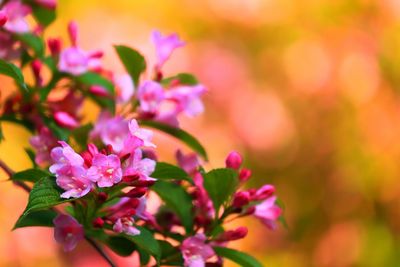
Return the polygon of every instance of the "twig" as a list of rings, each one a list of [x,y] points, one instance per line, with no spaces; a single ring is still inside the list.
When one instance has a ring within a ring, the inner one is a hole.
[[[86,236],[85,237],[86,241],[93,246],[98,253],[108,262],[111,267],[115,267],[117,266],[111,259],[101,248],[94,240]],[[4,170],[10,178],[16,173],[10,168],[8,166],[5,162],[0,159],[0,168]],[[20,187],[28,193],[31,191],[31,188],[26,184],[22,181],[13,181],[14,184]],[[53,210],[57,212],[57,210],[53,208]]]
[[[89,237],[85,236],[85,240],[86,239],[88,243],[90,243],[101,256],[109,263],[111,267],[116,267],[116,265],[111,259],[104,251],[94,240]]]

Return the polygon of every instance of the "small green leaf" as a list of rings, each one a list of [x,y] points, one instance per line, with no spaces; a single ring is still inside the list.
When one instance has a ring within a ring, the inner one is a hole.
[[[133,49],[129,47],[121,45],[118,45],[114,46],[118,55],[126,70],[129,74],[133,80],[136,86],[138,85],[140,74],[146,70],[146,63],[144,58],[140,53]]]
[[[213,248],[217,255],[222,256],[220,257],[226,258],[238,264],[239,266],[244,267],[264,267],[261,263],[251,256],[245,253],[239,251],[224,247],[220,247],[216,246]]]
[[[123,236],[135,243],[137,247],[145,251],[154,256],[158,263],[161,256],[161,250],[159,245],[157,241],[153,236],[153,235],[150,231],[143,227],[138,226],[134,226],[140,230],[140,234],[138,235],[133,236],[129,235],[125,235]]]
[[[135,250],[135,244],[130,240],[125,237],[121,236],[111,236],[107,239],[106,243],[110,249],[114,251],[118,255],[126,257],[131,255]]]
[[[43,171],[39,169],[29,169],[19,172],[15,173],[11,178],[11,180],[17,181],[21,181],[36,182],[43,178],[48,177],[51,175],[47,172]]]
[[[208,193],[212,201],[217,215],[221,205],[229,199],[235,191],[238,185],[239,181],[236,172],[232,169],[224,168],[219,169],[215,169],[203,175],[204,179],[204,186]]]
[[[32,5],[33,13],[33,15],[35,18],[41,25],[46,26],[50,25],[55,19],[56,17],[56,11],[52,9],[47,8],[37,5]]]
[[[23,216],[25,216],[32,212],[46,209],[63,203],[72,201],[74,199],[64,199],[59,196],[63,193],[63,190],[57,186],[54,177],[45,177],[40,180],[36,182],[32,190],[29,195],[29,198],[27,206],[24,211]]]
[[[14,79],[14,80],[18,85],[20,87],[26,91],[24,92],[28,92],[28,89],[24,81],[24,78],[21,71],[18,67],[13,64],[0,59],[0,74],[2,74],[10,77]]]
[[[168,163],[162,162],[157,162],[157,164],[155,170],[150,176],[154,178],[161,179],[183,180],[192,181],[184,170],[174,165]]]
[[[162,253],[162,263],[163,265],[174,266],[183,266],[183,260],[182,255],[179,249],[168,242],[163,240],[157,240],[159,243]]]
[[[0,117],[0,121],[3,121],[15,123],[20,125],[24,127],[29,131],[33,133],[35,128],[33,124],[29,121],[27,120],[19,119],[12,115],[4,115]]]
[[[24,148],[24,149],[32,163],[33,167],[35,167],[36,169],[37,165],[35,159],[35,154],[33,150],[29,148]]]
[[[169,85],[172,81],[177,80],[181,83],[179,84],[190,85],[195,85],[199,84],[199,83],[196,77],[191,74],[187,73],[180,73],[174,76],[163,79],[161,82],[164,85]]]
[[[190,195],[179,185],[174,183],[159,180],[150,188],[156,192],[169,208],[170,208],[177,214],[186,230],[186,233],[191,233],[193,226],[193,216],[192,212],[193,208],[192,199]]]
[[[21,216],[16,223],[13,229],[21,228],[23,227],[36,226],[53,227],[53,219],[57,216],[57,212],[56,212],[52,210],[40,210],[42,211],[38,211],[30,213],[25,216]]]
[[[33,34],[29,33],[23,33],[25,34],[21,34],[17,35],[17,38],[23,42],[21,43],[23,43],[29,47],[32,48],[35,53],[36,57],[42,57],[44,54],[45,47],[44,46],[43,40],[39,37]]]
[[[141,125],[150,127],[159,130],[172,136],[180,140],[186,144],[200,155],[206,160],[208,160],[207,154],[204,148],[203,147],[196,138],[195,138],[184,130],[161,123],[153,121],[146,120],[144,121],[140,121]]]

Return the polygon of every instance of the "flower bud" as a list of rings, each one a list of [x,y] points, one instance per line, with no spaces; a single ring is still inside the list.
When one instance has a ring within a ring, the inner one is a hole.
[[[69,128],[67,129],[72,129],[78,127],[79,125],[78,121],[69,114],[67,112],[59,111],[54,113],[54,119],[57,124],[62,127]]]
[[[89,143],[87,146],[87,151],[93,156],[94,156],[99,153],[98,148],[93,143]]]
[[[138,180],[131,183],[132,186],[141,187],[149,187],[153,185],[157,181],[155,180]]]
[[[42,63],[40,60],[36,59],[32,61],[31,65],[33,74],[36,81],[36,83],[38,86],[42,86],[42,82],[43,82],[41,75]]]
[[[147,188],[143,187],[137,187],[132,189],[127,193],[124,195],[131,198],[139,198],[146,194],[147,192]]]
[[[104,203],[108,198],[108,194],[104,192],[99,192],[98,196],[96,197],[98,197],[98,201],[102,203]]]
[[[102,218],[98,217],[94,219],[92,223],[93,227],[96,228],[102,228],[104,225],[104,220]]]
[[[237,229],[233,230],[226,231],[220,235],[216,238],[216,241],[223,242],[236,240],[244,238],[247,234],[248,233],[248,229],[245,227],[238,227]]]
[[[138,174],[134,174],[130,175],[126,175],[122,177],[122,181],[126,183],[131,183],[138,180],[140,177],[140,175]]]
[[[94,95],[102,97],[108,97],[109,95],[109,94],[106,88],[102,86],[98,85],[92,85],[91,87],[90,85],[89,92],[92,93]]]
[[[250,195],[247,191],[243,191],[241,192],[237,192],[234,197],[233,202],[233,207],[238,208],[240,208],[248,204],[250,200]]]
[[[254,214],[254,213],[256,209],[256,207],[254,206],[252,206],[248,208],[242,215],[243,216],[251,215]]]
[[[84,162],[86,166],[87,168],[88,166],[88,168],[92,166],[92,161],[93,157],[88,151],[84,151],[80,154],[81,156],[84,160]]]
[[[78,30],[78,26],[76,22],[75,21],[71,21],[68,25],[68,31],[71,43],[72,43],[72,46],[77,46]]]
[[[57,38],[49,38],[47,42],[48,44],[49,49],[52,56],[54,57],[60,54],[62,48],[62,44],[61,39]]]
[[[242,158],[240,154],[235,151],[231,151],[233,152],[230,152],[225,161],[226,165],[227,168],[231,168],[237,170],[239,169],[242,163]]]
[[[250,179],[252,173],[251,170],[244,168],[240,170],[239,175],[239,179],[241,182],[245,182]]]
[[[0,11],[0,27],[4,26],[8,20],[8,17],[5,11],[1,10]]]
[[[275,191],[275,187],[267,184],[268,185],[264,185],[256,191],[252,197],[252,200],[261,201],[259,200],[264,200],[268,198],[273,195]]]

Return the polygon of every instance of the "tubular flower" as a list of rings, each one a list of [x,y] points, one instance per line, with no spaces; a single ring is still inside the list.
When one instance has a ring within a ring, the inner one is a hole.
[[[38,165],[42,165],[46,163],[50,163],[51,161],[50,151],[55,147],[58,145],[57,140],[53,135],[50,130],[46,127],[42,127],[39,131],[39,134],[30,138],[29,141],[30,143],[34,148],[36,150],[35,161]]]
[[[254,216],[255,216],[261,220],[263,224],[265,224],[269,229],[274,230],[276,227],[276,222],[281,215],[282,213],[282,209],[278,206],[275,204],[276,198],[275,196],[271,196],[263,201],[262,203],[258,204],[255,208]]]
[[[176,49],[185,45],[185,43],[178,38],[180,37],[176,34],[172,34],[167,36],[162,36],[162,34],[158,31],[153,31],[152,36],[152,41],[156,49],[157,61],[158,59],[157,66],[159,68],[161,68],[163,64],[167,61],[175,49]]]
[[[2,10],[5,14],[7,18],[7,20],[3,27],[7,30],[14,33],[25,33],[30,31],[28,22],[26,18],[32,11],[31,7],[22,3],[20,0],[13,0],[9,1],[4,5]]]
[[[184,262],[184,266],[189,267],[200,267],[205,266],[207,260],[215,255],[214,251],[210,245],[205,243],[207,237],[203,234],[196,234],[196,235],[188,238],[184,240],[180,248],[183,255]]]
[[[77,222],[74,218],[68,215],[60,214],[53,221],[55,227],[54,230],[54,237],[57,242],[63,245],[64,251],[68,252],[73,250],[79,242],[84,239],[84,230],[82,225]]]
[[[118,156],[114,155],[105,155],[100,153],[95,155],[92,161],[92,165],[87,172],[87,176],[91,181],[96,182],[99,187],[109,187],[121,181],[122,177],[122,172],[120,160]]]

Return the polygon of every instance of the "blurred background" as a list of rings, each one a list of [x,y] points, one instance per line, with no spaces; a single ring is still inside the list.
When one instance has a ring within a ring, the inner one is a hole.
[[[121,0],[59,0],[59,19],[49,29],[47,37],[64,36],[66,43],[66,25],[73,18],[80,24],[80,43],[86,50],[99,49],[106,51],[105,65],[112,69],[123,71],[112,48],[112,44],[127,44],[140,50],[150,62],[154,61],[154,51],[149,39],[151,30],[159,29],[164,33],[177,32],[187,43],[186,47],[176,52],[165,68],[165,73],[192,72],[210,89],[205,99],[206,113],[198,118],[182,121],[183,126],[201,140],[209,152],[212,167],[222,166],[227,153],[234,148],[245,155],[245,165],[254,171],[251,187],[271,183],[276,185],[278,194],[286,206],[285,214],[289,228],[280,227],[272,233],[254,218],[236,223],[250,228],[249,238],[231,245],[254,255],[266,266],[400,266],[400,164],[400,10],[400,2],[396,0],[173,0],[166,1],[152,0],[143,1]],[[89,248],[65,255],[55,243],[51,230],[36,228],[10,231],[26,203],[27,195],[7,182],[0,182],[0,266],[95,266],[103,266],[103,262]],[[5,142],[0,144],[0,157],[5,160],[16,170],[22,170],[30,165],[22,149],[28,145],[28,133],[16,126],[5,125]],[[173,160],[168,137],[158,137],[162,159]],[[97,111],[87,105],[88,120],[95,117]],[[134,266],[134,258],[119,261]],[[2,84],[1,91],[8,91]]]

